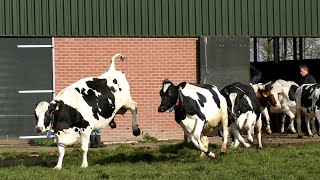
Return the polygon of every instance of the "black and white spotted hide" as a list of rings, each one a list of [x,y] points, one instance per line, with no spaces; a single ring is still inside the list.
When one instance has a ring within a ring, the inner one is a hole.
[[[59,159],[55,168],[60,169],[62,168],[62,163],[65,151],[64,147],[73,144],[80,136],[81,140],[81,148],[83,152],[83,159],[81,167],[88,167],[87,154],[90,135],[93,130],[98,130],[102,129],[108,125],[115,126],[114,120],[115,114],[124,114],[128,109],[132,112],[133,118],[132,125],[133,135],[137,136],[140,135],[140,130],[138,126],[136,118],[137,112],[137,103],[132,100],[129,84],[125,76],[121,71],[117,71],[114,66],[114,59],[118,56],[124,57],[120,54],[116,54],[112,59],[110,67],[108,71],[100,76],[84,78],[70,85],[58,93],[57,95],[51,103],[41,102],[37,104],[35,111],[37,122],[36,130],[38,133],[42,133],[53,128],[55,134],[54,134],[59,150]]]
[[[319,124],[320,124],[320,98],[319,100],[320,94],[320,84],[303,84],[297,89],[296,94],[296,121],[297,125],[298,137],[303,137],[303,134],[301,130],[301,116],[303,115],[304,117],[307,129],[308,136],[313,136],[313,134],[310,128],[310,120],[315,118],[317,119]],[[319,136],[320,134],[320,129],[319,127],[318,134]],[[315,123],[313,126],[315,127]]]
[[[254,127],[257,132],[258,144],[260,148],[262,148],[261,137],[261,130],[262,124],[261,119],[260,106],[259,101],[252,87],[247,85],[242,84],[237,82],[232,84],[228,85],[221,90],[221,94],[226,98],[228,107],[228,113],[229,117],[230,129],[234,138],[234,142],[232,145],[236,148],[241,142],[245,147],[250,147],[250,144],[246,142],[240,133],[241,130],[245,129],[247,133],[247,138],[251,144],[253,140],[254,129],[251,129]]]
[[[183,129],[185,133],[191,141],[198,149],[202,151],[201,156],[202,158],[206,154],[214,159],[215,155],[208,147],[209,142],[207,137],[207,133],[214,128],[220,125],[223,127],[223,142],[220,153],[224,154],[226,152],[226,148],[228,136],[227,124],[228,124],[227,106],[225,98],[220,93],[216,87],[211,85],[203,85],[184,82],[181,83],[176,86],[170,81],[166,79],[162,82],[162,87],[160,91],[161,103],[158,108],[158,112],[164,112],[170,109],[174,109],[175,116],[175,120]]]

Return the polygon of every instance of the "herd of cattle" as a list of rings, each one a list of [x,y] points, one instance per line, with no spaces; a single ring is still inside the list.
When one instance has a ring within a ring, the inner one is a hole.
[[[231,146],[236,147],[241,143],[248,148],[253,141],[254,132],[256,133],[259,147],[262,148],[261,136],[262,120],[262,114],[267,121],[266,128],[267,132],[271,134],[269,110],[273,113],[283,113],[281,132],[284,133],[285,115],[290,117],[289,129],[295,134],[294,122],[296,119],[298,136],[303,136],[301,129],[301,115],[305,117],[309,137],[317,131],[315,125],[315,116],[320,121],[320,84],[306,84],[299,87],[295,82],[280,80],[272,82],[249,85],[242,84],[237,82],[224,87],[220,92],[215,85],[204,85],[185,82],[175,85],[165,78],[160,91],[161,102],[157,112],[163,112],[174,110],[175,120],[182,128],[191,141],[201,152],[201,157],[207,156],[215,158],[215,154],[208,147],[209,141],[207,135],[214,128],[218,127],[223,140],[220,153],[225,153],[227,149],[227,142],[230,131],[232,138]],[[126,59],[122,54],[116,54],[112,58],[109,70],[98,77],[90,77],[79,80],[60,91],[50,103],[43,101],[36,104],[35,111],[35,118],[37,119],[36,132],[41,133],[53,130],[59,153],[59,158],[55,169],[61,169],[66,146],[73,144],[80,136],[81,140],[81,148],[83,152],[83,159],[81,167],[88,167],[87,156],[90,135],[92,131],[102,129],[112,122],[116,114],[124,114],[129,109],[133,116],[132,127],[134,136],[141,135],[136,118],[137,112],[137,103],[131,98],[129,84],[124,73],[115,69],[114,61],[119,55],[121,60]],[[246,141],[242,134],[242,130],[246,131]],[[310,119],[312,127],[310,131]]]

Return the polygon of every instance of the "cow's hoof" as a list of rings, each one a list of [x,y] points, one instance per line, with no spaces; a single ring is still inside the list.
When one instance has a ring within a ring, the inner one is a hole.
[[[281,129],[280,132],[282,134],[286,131],[283,129]]]
[[[135,130],[133,130],[133,135],[135,136],[139,136],[141,133],[140,128],[139,128]]]
[[[216,159],[215,156],[216,155],[212,152],[211,152],[207,155],[212,159]]]
[[[81,165],[81,168],[87,168],[89,166],[87,165]]]
[[[302,134],[298,134],[298,138],[303,138],[303,135]]]
[[[52,169],[59,170],[61,170],[62,167],[58,166],[56,166]]]
[[[206,154],[205,153],[201,153],[200,158],[200,160],[204,160],[206,156]]]
[[[220,156],[222,156],[226,155],[226,152],[220,152]]]
[[[243,145],[248,148],[250,147],[250,144],[248,143],[244,143]]]
[[[221,147],[220,151],[220,155],[225,155],[227,151],[227,148],[225,147]]]
[[[232,145],[230,145],[230,149],[233,149],[238,148],[236,146]]]

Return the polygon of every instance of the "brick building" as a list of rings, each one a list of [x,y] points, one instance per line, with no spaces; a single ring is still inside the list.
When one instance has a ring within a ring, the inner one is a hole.
[[[199,48],[198,38],[103,38],[68,38],[60,37],[54,39],[55,75],[55,91],[58,92],[68,85],[83,77],[100,75],[108,69],[111,57],[116,53],[120,52],[128,58],[124,61],[116,61],[116,68],[124,72],[130,84],[132,97],[138,104],[138,122],[142,132],[161,139],[170,139],[183,138],[183,133],[180,127],[174,120],[173,113],[167,112],[163,114],[158,113],[157,109],[160,104],[159,90],[165,77],[176,83],[183,81],[198,82],[199,70],[197,49]],[[118,114],[116,117],[117,128],[115,130],[108,127],[103,132],[103,140],[108,141],[122,141],[128,139],[136,139],[132,134],[131,122],[133,117],[129,111],[123,116]]]
[[[183,81],[196,82],[206,82],[220,85],[237,80],[247,81],[249,70],[249,37],[319,37],[320,33],[319,9],[320,1],[311,1],[245,0],[241,1],[227,0],[94,0],[0,0],[0,82],[0,102],[2,106],[0,110],[0,139],[16,138],[20,136],[34,135],[35,122],[33,112],[36,102],[43,100],[51,101],[54,93],[58,93],[61,89],[81,78],[89,76],[96,76],[108,70],[110,58],[116,53],[121,53],[128,57],[124,62],[116,61],[116,68],[124,72],[130,84],[133,98],[138,104],[138,122],[143,133],[162,139],[170,139],[183,138],[183,132],[175,122],[172,113],[158,114],[157,109],[160,102],[159,91],[163,80],[167,78],[176,83]],[[103,135],[103,141],[123,141],[129,139],[138,139],[142,137],[133,137],[131,130],[131,114],[127,113],[123,116],[116,116],[117,129],[104,128]],[[212,45],[206,40],[213,36]],[[230,70],[228,75],[224,74],[226,69]]]

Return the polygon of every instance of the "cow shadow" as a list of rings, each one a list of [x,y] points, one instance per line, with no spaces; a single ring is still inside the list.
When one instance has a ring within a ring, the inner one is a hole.
[[[199,160],[200,151],[190,142],[186,143],[182,142],[177,144],[167,145],[160,145],[158,149],[139,148],[130,153],[120,153],[113,155],[100,159],[93,161],[92,164],[99,165],[106,165],[114,163],[133,163],[144,162],[148,163],[165,162],[194,162]],[[213,149],[218,147],[216,145],[210,144],[209,147]]]
[[[55,166],[57,162],[57,156],[55,155],[51,155],[53,156],[48,156],[44,157],[36,156],[20,157],[5,159],[0,161],[0,168],[9,167],[21,166],[32,167],[38,166],[41,167],[46,167],[51,168]]]
[[[181,162],[185,163],[199,161],[200,151],[190,142],[180,142],[182,143],[161,145],[153,147],[144,146],[128,150],[130,152],[124,151],[118,153],[114,153],[108,156],[99,156],[99,151],[96,152],[92,151],[88,153],[88,158],[90,166],[99,165],[105,165],[117,163],[135,163],[144,162],[148,163],[165,162]],[[20,166],[31,167],[40,167],[51,168],[55,166],[57,162],[58,158],[58,154],[44,155],[46,156],[35,154],[20,156],[0,160],[0,168]],[[65,161],[81,161],[82,151],[78,148],[76,148],[71,151],[67,152],[65,157]],[[218,146],[214,144],[209,144],[209,148],[213,149],[213,151],[218,151]],[[103,149],[100,153],[106,153]]]

